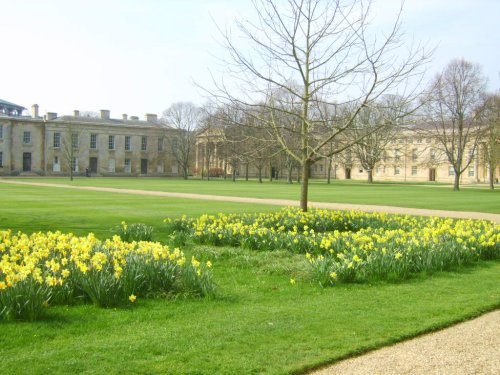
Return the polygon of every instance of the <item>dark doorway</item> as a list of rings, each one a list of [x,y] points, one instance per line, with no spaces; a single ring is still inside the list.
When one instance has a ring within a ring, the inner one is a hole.
[[[27,152],[23,153],[23,172],[30,172],[31,170],[31,165],[32,161],[31,157],[31,153]]]
[[[98,158],[96,157],[90,157],[89,162],[89,169],[91,173],[97,173],[98,165]]]
[[[148,170],[148,159],[141,159],[141,174],[147,174]]]
[[[345,168],[345,178],[347,179],[351,179],[351,168]]]
[[[429,171],[429,181],[435,181],[436,175],[436,169],[434,168],[430,168]]]

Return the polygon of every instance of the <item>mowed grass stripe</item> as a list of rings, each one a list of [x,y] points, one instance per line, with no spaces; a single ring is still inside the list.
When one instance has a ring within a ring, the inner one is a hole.
[[[183,250],[204,260],[212,259],[215,279],[219,287],[219,295],[216,299],[139,300],[133,308],[102,309],[92,306],[52,306],[46,319],[38,322],[0,323],[0,355],[2,359],[2,372],[10,374],[70,373],[185,374],[279,374],[294,373],[460,321],[500,306],[500,261],[482,262],[477,266],[459,271],[420,276],[405,282],[343,285],[322,289],[308,276],[306,257],[282,251],[270,252],[254,252],[242,249],[190,246]],[[108,229],[124,220],[130,222],[144,222],[154,226],[160,238],[163,218],[222,212],[251,212],[275,210],[277,207],[178,199],[0,184],[0,227],[26,231],[60,230],[82,234],[92,231],[103,238],[111,235]],[[297,280],[296,286],[289,283],[291,276]]]
[[[470,189],[465,188],[458,192],[454,192],[451,188],[425,185],[420,186],[389,183],[376,183],[371,185],[366,183],[338,180],[334,180],[331,184],[327,184],[323,181],[312,180],[309,191],[309,201],[340,203],[365,204],[443,210],[500,213],[500,190]],[[244,197],[299,200],[300,185],[296,183],[290,185],[281,180],[272,182],[266,181],[261,184],[256,181],[206,180],[193,179],[188,181],[170,178],[78,178],[71,181],[67,178],[25,178],[16,180],[30,182],[60,183],[76,186],[87,186],[106,187],[188,193]]]

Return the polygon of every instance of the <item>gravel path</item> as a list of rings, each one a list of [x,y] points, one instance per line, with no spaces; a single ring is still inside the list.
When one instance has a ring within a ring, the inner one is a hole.
[[[109,192],[116,193],[179,198],[218,201],[224,201],[246,203],[264,204],[282,206],[299,206],[299,202],[295,200],[279,199],[270,199],[212,195],[168,192],[131,189],[126,189],[102,187],[78,186],[50,183],[23,182],[4,179],[0,179],[0,183],[37,186],[46,187]],[[397,214],[407,214],[425,216],[432,216],[447,217],[467,219],[483,219],[495,222],[500,224],[500,214],[485,213],[477,212],[449,211],[425,209],[397,207],[390,206],[372,205],[349,204],[309,201],[309,207],[342,210],[357,210],[367,212],[381,212]]]
[[[374,351],[358,357],[342,361],[312,373],[316,375],[373,375],[377,374],[384,375],[430,374],[435,375],[500,375],[500,309],[470,321],[464,322],[446,329]],[[61,184],[26,182],[0,179],[0,183],[26,185],[70,189],[178,198],[263,204],[283,206],[297,206],[298,202],[293,200],[252,198],[167,192],[99,187],[75,186]],[[463,212],[367,205],[343,204],[320,202],[310,202],[310,207],[346,210],[358,210],[368,212],[377,212],[461,218],[486,219],[500,224],[500,215],[475,212]]]
[[[391,346],[382,348],[361,356],[339,362],[334,365],[312,373],[316,375],[372,375],[376,374],[391,375],[426,374],[431,375],[470,375],[474,374],[489,375],[500,375],[500,310],[485,314],[478,318],[429,334]]]

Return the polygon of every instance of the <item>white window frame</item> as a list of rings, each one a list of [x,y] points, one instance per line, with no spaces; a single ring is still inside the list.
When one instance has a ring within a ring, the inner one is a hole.
[[[125,136],[125,147],[124,145],[125,151],[131,151],[131,136]]]
[[[56,148],[60,148],[61,146],[61,133],[59,132],[54,132],[53,135],[53,147]]]
[[[108,150],[115,150],[115,136],[113,135],[109,135],[108,138]]]
[[[0,139],[3,139],[3,126],[5,125],[1,124],[0,125]]]
[[[147,136],[142,136],[141,139],[141,151],[147,151]]]
[[[31,132],[29,131],[24,131],[23,136],[23,144],[31,144]]]
[[[97,142],[98,134],[91,134],[90,137],[90,149],[95,150],[97,149]]]
[[[418,174],[418,167],[416,166],[412,166],[411,173],[412,176],[417,176]]]
[[[78,158],[74,157],[71,160],[71,168],[73,172],[78,172]]]
[[[125,159],[124,164],[124,169],[125,173],[131,173],[131,159]]]
[[[78,149],[79,145],[79,135],[76,133],[72,133],[71,136],[71,145],[73,149]]]
[[[108,172],[113,173],[115,173],[116,169],[116,163],[115,159],[109,159],[108,162]]]

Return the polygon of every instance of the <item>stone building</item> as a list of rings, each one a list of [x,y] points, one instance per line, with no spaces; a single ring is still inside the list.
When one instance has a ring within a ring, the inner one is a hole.
[[[378,163],[372,173],[374,181],[387,181],[418,182],[431,181],[449,183],[454,183],[454,170],[447,160],[437,140],[430,135],[424,136],[414,131],[406,130],[398,134],[388,145],[385,158]],[[196,145],[196,163],[198,174],[207,169],[224,170],[228,175],[232,174],[232,168],[237,168],[236,175],[254,178],[258,176],[258,164],[252,159],[251,150],[246,162],[242,157],[238,164],[231,163],[231,152],[226,151],[224,138],[213,131],[208,134],[204,131],[198,135]],[[324,158],[319,160],[310,167],[310,178],[325,179],[329,176],[333,179],[368,180],[368,171],[363,168],[349,149],[339,155],[334,155],[331,160]],[[488,182],[488,168],[483,156],[483,148],[480,144],[472,156],[472,161],[467,169],[461,176],[461,183],[467,183]],[[264,178],[287,178],[287,166],[284,158],[274,153],[272,158],[262,164],[262,174]],[[500,175],[500,166],[497,167],[493,177],[497,182]],[[293,170],[293,178],[297,178],[298,169],[296,165]],[[466,150],[469,155],[471,150]]]
[[[43,117],[39,115],[38,105],[32,105],[31,116],[23,116],[23,107],[1,101],[10,105],[2,111],[0,103],[0,175],[68,175],[71,171],[77,175],[83,175],[88,170],[92,175],[109,176],[178,176],[178,167],[168,140],[176,131],[159,120],[155,114],[146,114],[142,121],[137,117],[124,115],[119,119],[111,118],[109,110],[101,110],[98,117],[83,116],[76,109],[72,116],[62,116],[49,112]]]

